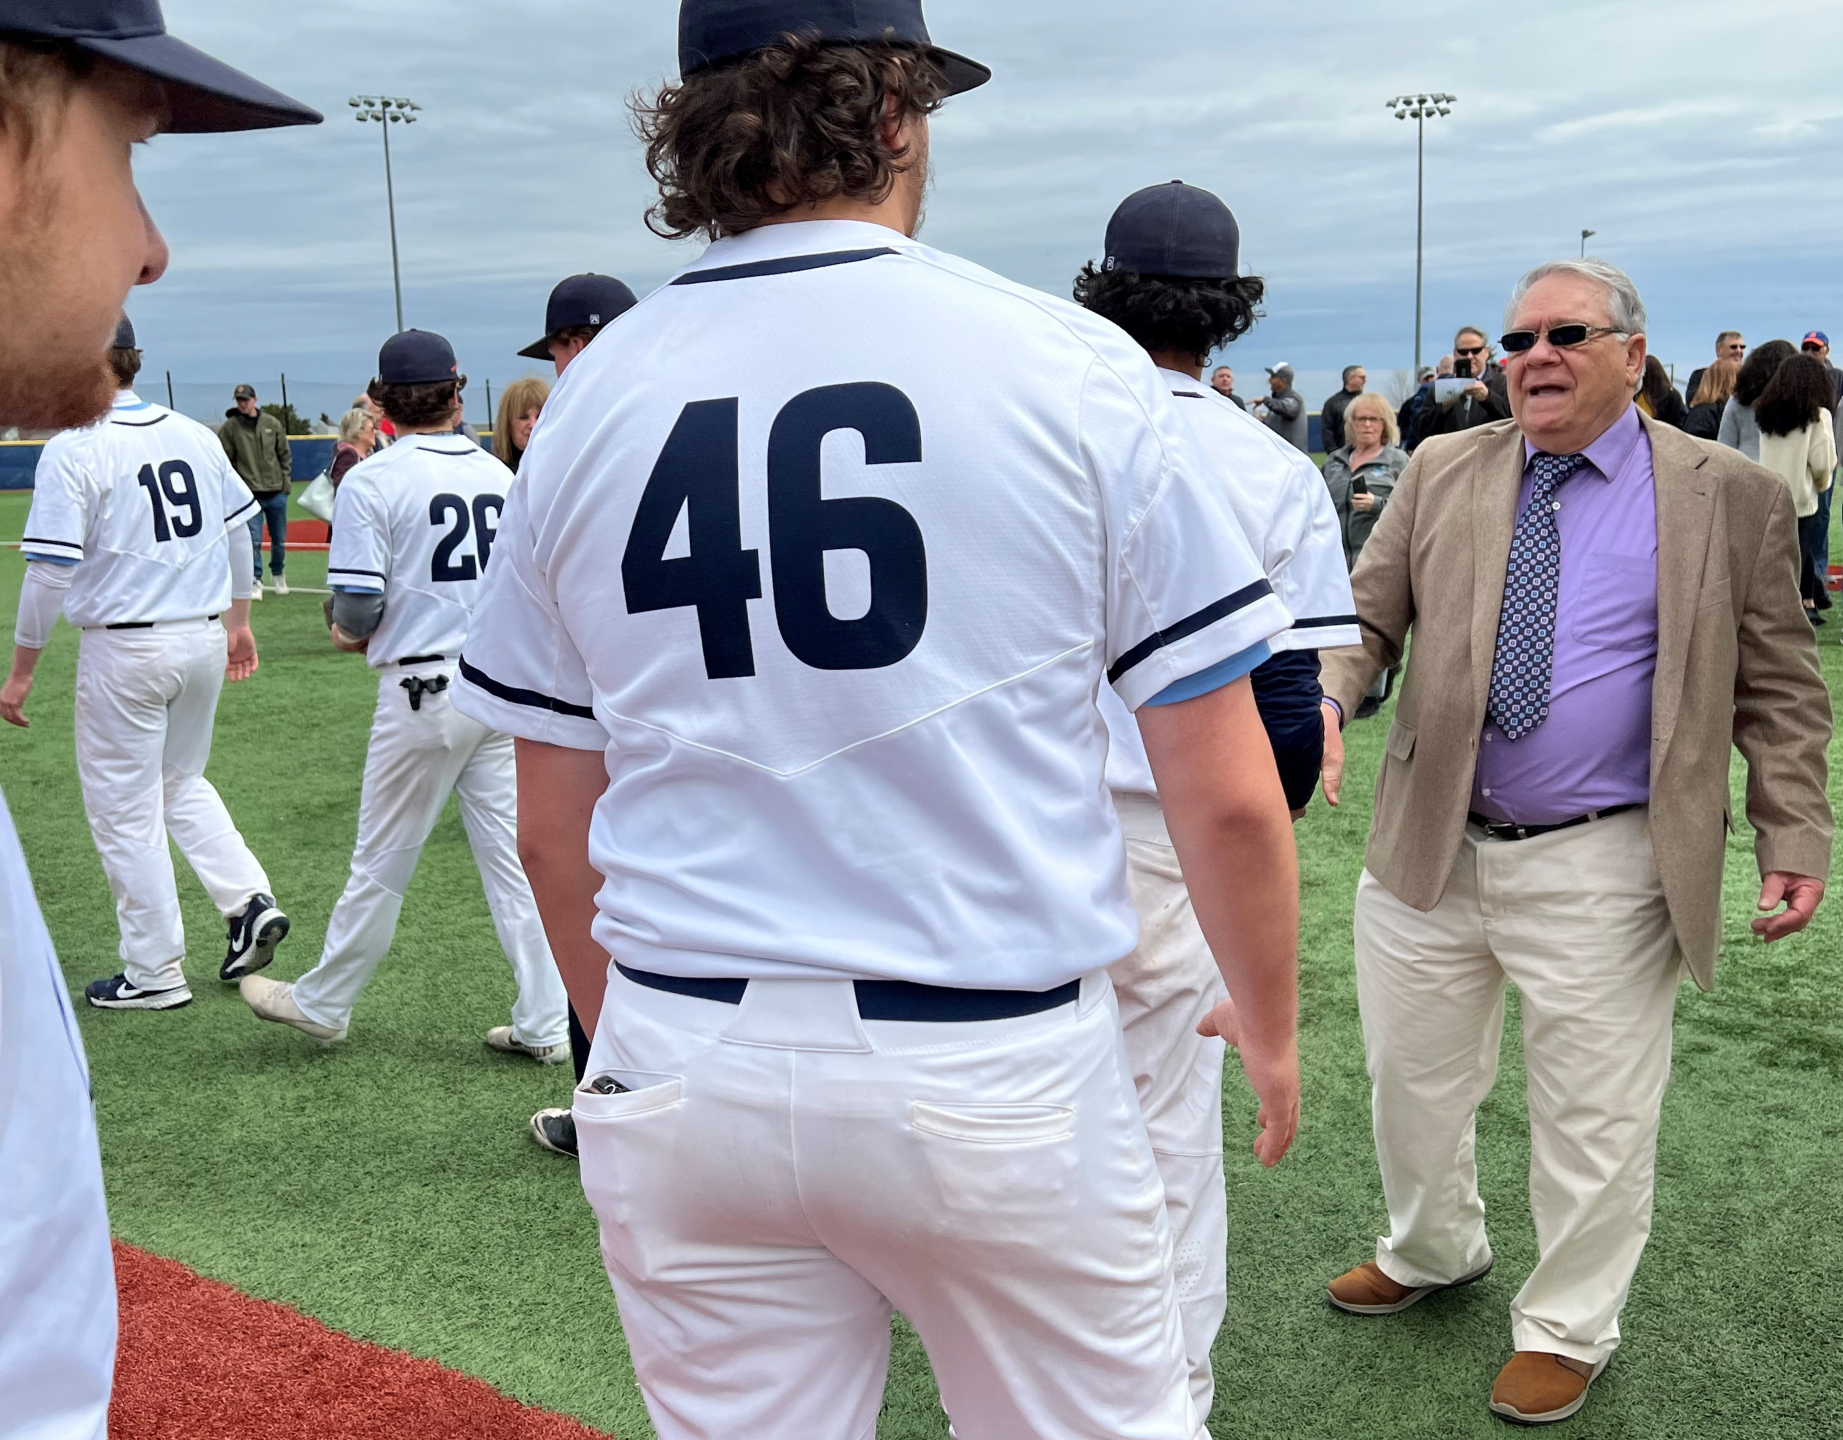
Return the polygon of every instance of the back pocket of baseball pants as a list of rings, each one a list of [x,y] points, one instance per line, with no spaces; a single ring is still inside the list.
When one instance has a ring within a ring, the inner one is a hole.
[[[1022,1103],[961,1104],[913,1101],[909,1119],[935,1190],[924,1211],[933,1217],[941,1242],[949,1248],[1038,1250],[1062,1228],[1056,1218],[1081,1207],[1074,1110],[1068,1106]]]

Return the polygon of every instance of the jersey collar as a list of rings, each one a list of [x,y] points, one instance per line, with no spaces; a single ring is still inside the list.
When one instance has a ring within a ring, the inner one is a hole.
[[[153,408],[151,402],[142,401],[131,388],[124,388],[116,393],[111,409],[116,413],[142,411]]]
[[[859,221],[817,220],[765,225],[741,235],[720,238],[710,244],[702,255],[679,273],[744,264],[793,256],[882,247],[899,248],[914,246],[917,242],[897,231],[877,224]]]

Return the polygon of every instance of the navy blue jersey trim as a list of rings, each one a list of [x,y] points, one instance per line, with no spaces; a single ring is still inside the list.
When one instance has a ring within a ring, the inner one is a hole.
[[[482,454],[487,452],[469,442],[466,448],[457,451],[453,450],[436,449],[426,446],[417,447],[421,452],[452,457],[465,457],[471,454]]]
[[[1194,391],[1174,391],[1171,392],[1174,397],[1183,398],[1195,398],[1202,399],[1207,398],[1203,393]]]
[[[75,550],[82,554],[84,548],[80,542],[71,542],[34,536],[22,536],[20,543],[21,547],[37,545],[42,546],[55,546]]]
[[[467,662],[463,654],[459,667],[462,677],[488,694],[511,703],[547,710],[560,715],[591,720],[595,718],[591,707],[574,704],[530,690],[507,685],[495,680]]]
[[[250,513],[261,508],[254,498],[225,517],[225,524],[228,525]]]
[[[802,255],[688,272],[671,281],[673,285],[698,284],[792,273],[846,264],[898,253],[892,246],[855,250]]]
[[[112,419],[110,424],[133,428],[148,428],[163,422],[169,415],[163,414],[150,420],[137,422],[117,419]]]
[[[1273,593],[1270,583],[1264,578],[1218,600],[1173,625],[1146,638],[1124,653],[1108,672],[1108,682],[1117,684],[1122,676],[1165,646],[1175,643],[1216,623],[1222,619]]]
[[[1326,628],[1338,626],[1354,626],[1359,624],[1359,618],[1355,614],[1318,617],[1309,617],[1296,620],[1291,628],[1298,630],[1317,628]]]

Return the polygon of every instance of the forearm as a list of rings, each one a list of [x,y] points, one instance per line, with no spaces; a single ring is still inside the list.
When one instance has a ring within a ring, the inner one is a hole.
[[[1215,692],[1169,706],[1141,708],[1139,718],[1172,840],[1180,861],[1195,913],[1248,1034],[1270,1051],[1291,1051],[1296,1033],[1298,902],[1297,859],[1286,801],[1249,681],[1244,679]]]
[[[16,622],[15,641],[19,650],[31,653],[35,665],[37,654],[47,643],[60,611],[74,568],[36,559],[28,563],[22,584]],[[22,672],[17,650],[13,673],[30,675],[32,666],[28,664]]]
[[[238,601],[245,602],[245,616],[254,588],[254,556],[252,540],[247,522],[238,522],[227,527],[233,606]]]
[[[602,877],[589,859],[589,834],[594,807],[607,786],[607,774],[601,753],[547,745],[516,739],[519,798],[518,848],[554,958],[573,1005],[586,1030],[592,1035],[602,1010],[609,956],[592,934]]]

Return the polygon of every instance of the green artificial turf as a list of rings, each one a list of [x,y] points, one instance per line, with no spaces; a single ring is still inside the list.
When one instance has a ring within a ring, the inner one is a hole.
[[[180,861],[195,1005],[169,1014],[79,1012],[92,1063],[113,1224],[122,1238],[366,1338],[433,1358],[626,1438],[649,1434],[573,1165],[536,1149],[523,1129],[534,1108],[565,1102],[570,1076],[487,1051],[481,1033],[506,1019],[513,990],[453,808],[437,827],[406,901],[396,947],[359,1005],[348,1041],[332,1049],[254,1019],[215,975],[223,927]],[[1730,841],[1727,954],[1716,995],[1681,992],[1674,1081],[1665,1106],[1655,1231],[1624,1319],[1626,1342],[1574,1432],[1597,1437],[1811,1437],[1835,1432],[1832,1398],[1843,1383],[1836,1276],[1843,1268],[1843,1026],[1843,895],[1832,900],[1810,933],[1765,951],[1745,935],[1754,888],[1749,836]],[[1351,727],[1349,799],[1338,813],[1317,804],[1298,830],[1303,879],[1302,1044],[1305,1125],[1286,1163],[1265,1173],[1250,1158],[1251,1096],[1237,1074],[1230,1081],[1231,1310],[1218,1353],[1218,1436],[1484,1437],[1504,1434],[1483,1408],[1490,1381],[1509,1352],[1507,1305],[1534,1257],[1524,1189],[1528,1150],[1513,999],[1500,1082],[1480,1118],[1479,1157],[1499,1265],[1489,1280],[1390,1320],[1357,1320],[1326,1308],[1322,1282],[1368,1254],[1384,1217],[1371,1142],[1348,923],[1385,717]],[[295,922],[272,974],[289,979],[311,966],[346,872],[374,686],[363,664],[327,646],[316,595],[298,594],[256,607],[261,672],[223,695],[210,773]],[[41,665],[31,731],[0,733],[0,771],[71,988],[117,969],[112,905],[83,818],[69,735],[76,637],[61,627]],[[946,1435],[925,1359],[900,1323],[881,1436],[913,1440]],[[21,561],[0,550],[0,623],[10,627]],[[300,552],[287,571],[298,586],[323,584],[324,556]],[[1819,634],[1833,694],[1843,682],[1836,624]],[[19,535],[25,499],[0,495],[0,540]]]

